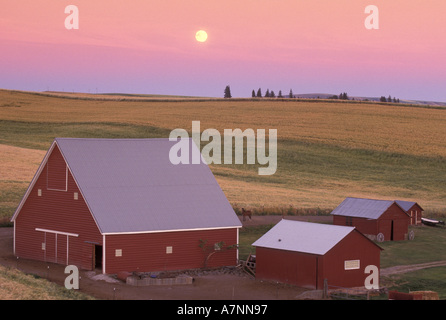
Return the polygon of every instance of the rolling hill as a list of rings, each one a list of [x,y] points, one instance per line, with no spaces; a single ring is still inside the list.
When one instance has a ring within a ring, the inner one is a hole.
[[[348,101],[338,101],[317,99],[225,99],[145,96],[42,93],[0,90],[0,144],[14,147],[16,153],[0,154],[0,172],[4,172],[6,162],[14,167],[16,159],[29,164],[27,176],[32,175],[38,166],[34,150],[45,151],[56,137],[138,138],[167,137],[174,128],[183,128],[190,132],[192,121],[200,121],[201,130],[212,128],[223,134],[224,129],[277,129],[278,140],[277,159],[277,172],[270,176],[259,176],[257,170],[260,164],[250,165],[210,165],[223,190],[236,211],[248,206],[258,214],[280,214],[325,213],[334,208],[347,196],[393,199],[405,199],[418,201],[428,214],[439,215],[446,213],[446,174],[444,170],[446,162],[446,145],[444,138],[446,123],[446,108],[436,106]],[[27,178],[9,176],[0,175],[0,218],[12,215],[29,182]]]

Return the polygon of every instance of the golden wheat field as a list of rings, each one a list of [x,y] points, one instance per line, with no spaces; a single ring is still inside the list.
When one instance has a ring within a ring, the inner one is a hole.
[[[278,143],[278,171],[272,176],[259,177],[256,169],[245,165],[211,165],[212,169],[225,194],[236,209],[246,206],[261,212],[295,212],[299,209],[332,209],[347,196],[395,199],[411,199],[419,202],[428,211],[440,214],[446,211],[445,161],[446,157],[446,109],[392,104],[294,100],[210,99],[178,99],[96,95],[80,94],[45,94],[0,90],[0,145],[0,187],[4,193],[13,184],[15,189],[21,189],[12,181],[30,180],[50,143],[57,136],[144,138],[167,136],[170,130],[181,128],[191,131],[192,121],[200,121],[201,131],[212,127],[222,133],[226,129],[277,129]],[[20,201],[17,191],[12,202]],[[10,201],[8,207],[9,212],[13,206]],[[4,145],[14,146],[14,150]]]
[[[427,156],[446,156],[445,132],[446,110],[439,108],[402,107],[390,104],[385,106],[372,103],[342,103],[320,102],[261,101],[243,100],[229,101],[220,99],[197,101],[165,101],[155,102],[151,99],[147,103],[142,97],[138,100],[104,96],[95,100],[93,95],[81,94],[78,99],[65,99],[58,95],[38,95],[2,90],[0,94],[0,116],[2,120],[57,122],[112,122],[148,125],[169,129],[182,128],[190,130],[192,121],[200,120],[202,129],[214,128],[222,132],[226,128],[278,129],[278,139],[284,139],[331,144],[353,148],[361,148]]]

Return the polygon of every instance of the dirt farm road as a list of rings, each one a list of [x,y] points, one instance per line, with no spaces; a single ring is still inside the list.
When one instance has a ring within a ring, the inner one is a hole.
[[[437,261],[433,262],[425,263],[409,265],[394,266],[394,267],[383,268],[379,271],[381,276],[386,276],[394,274],[399,274],[414,271],[433,267],[446,266],[446,261]]]
[[[306,289],[280,283],[260,281],[237,268],[219,270],[199,271],[193,274],[194,280],[193,284],[184,285],[137,287],[128,285],[114,277],[102,275],[99,270],[93,271],[80,271],[80,290],[98,299],[109,300],[287,300],[300,299],[299,295],[307,291]],[[13,254],[13,228],[0,228],[0,264],[8,267],[15,268],[27,273],[34,274],[63,286],[67,274],[63,273],[66,266],[49,263],[16,258]],[[446,260],[437,262],[408,266],[399,266],[380,270],[382,275],[386,275],[411,271],[423,268],[446,265]],[[262,224],[277,223],[282,216],[255,216],[252,221],[243,222],[245,226]],[[298,220],[320,222],[324,221],[328,217],[321,216],[309,217],[286,217]]]

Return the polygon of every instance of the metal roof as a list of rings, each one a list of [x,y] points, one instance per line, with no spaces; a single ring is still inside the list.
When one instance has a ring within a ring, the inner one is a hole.
[[[378,200],[370,199],[354,198],[348,197],[335,209],[330,213],[333,215],[349,216],[354,217],[358,217],[372,219],[377,219],[395,202],[388,200]]]
[[[253,246],[292,251],[321,255],[326,253],[356,228],[352,227],[314,223],[282,219],[282,220],[260,238],[252,244]]]
[[[198,164],[172,164],[169,159],[169,151],[176,142],[168,139],[94,139],[56,138],[55,141],[64,157],[71,172],[98,226],[103,234],[171,231],[195,229],[241,227],[241,223],[214,177],[209,167],[203,161]],[[190,139],[190,156],[193,148],[200,151]]]
[[[401,208],[407,212],[409,210],[416,204],[418,203],[411,201],[395,200],[395,201]]]

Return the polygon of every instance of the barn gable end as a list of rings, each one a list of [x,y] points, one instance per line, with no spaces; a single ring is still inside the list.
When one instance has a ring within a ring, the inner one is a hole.
[[[92,246],[93,242],[100,245],[102,241],[102,236],[66,163],[56,143],[54,143],[45,157],[39,169],[13,217],[14,225],[14,254],[19,257],[57,263],[78,265],[85,269],[92,269],[91,259],[93,251]]]

